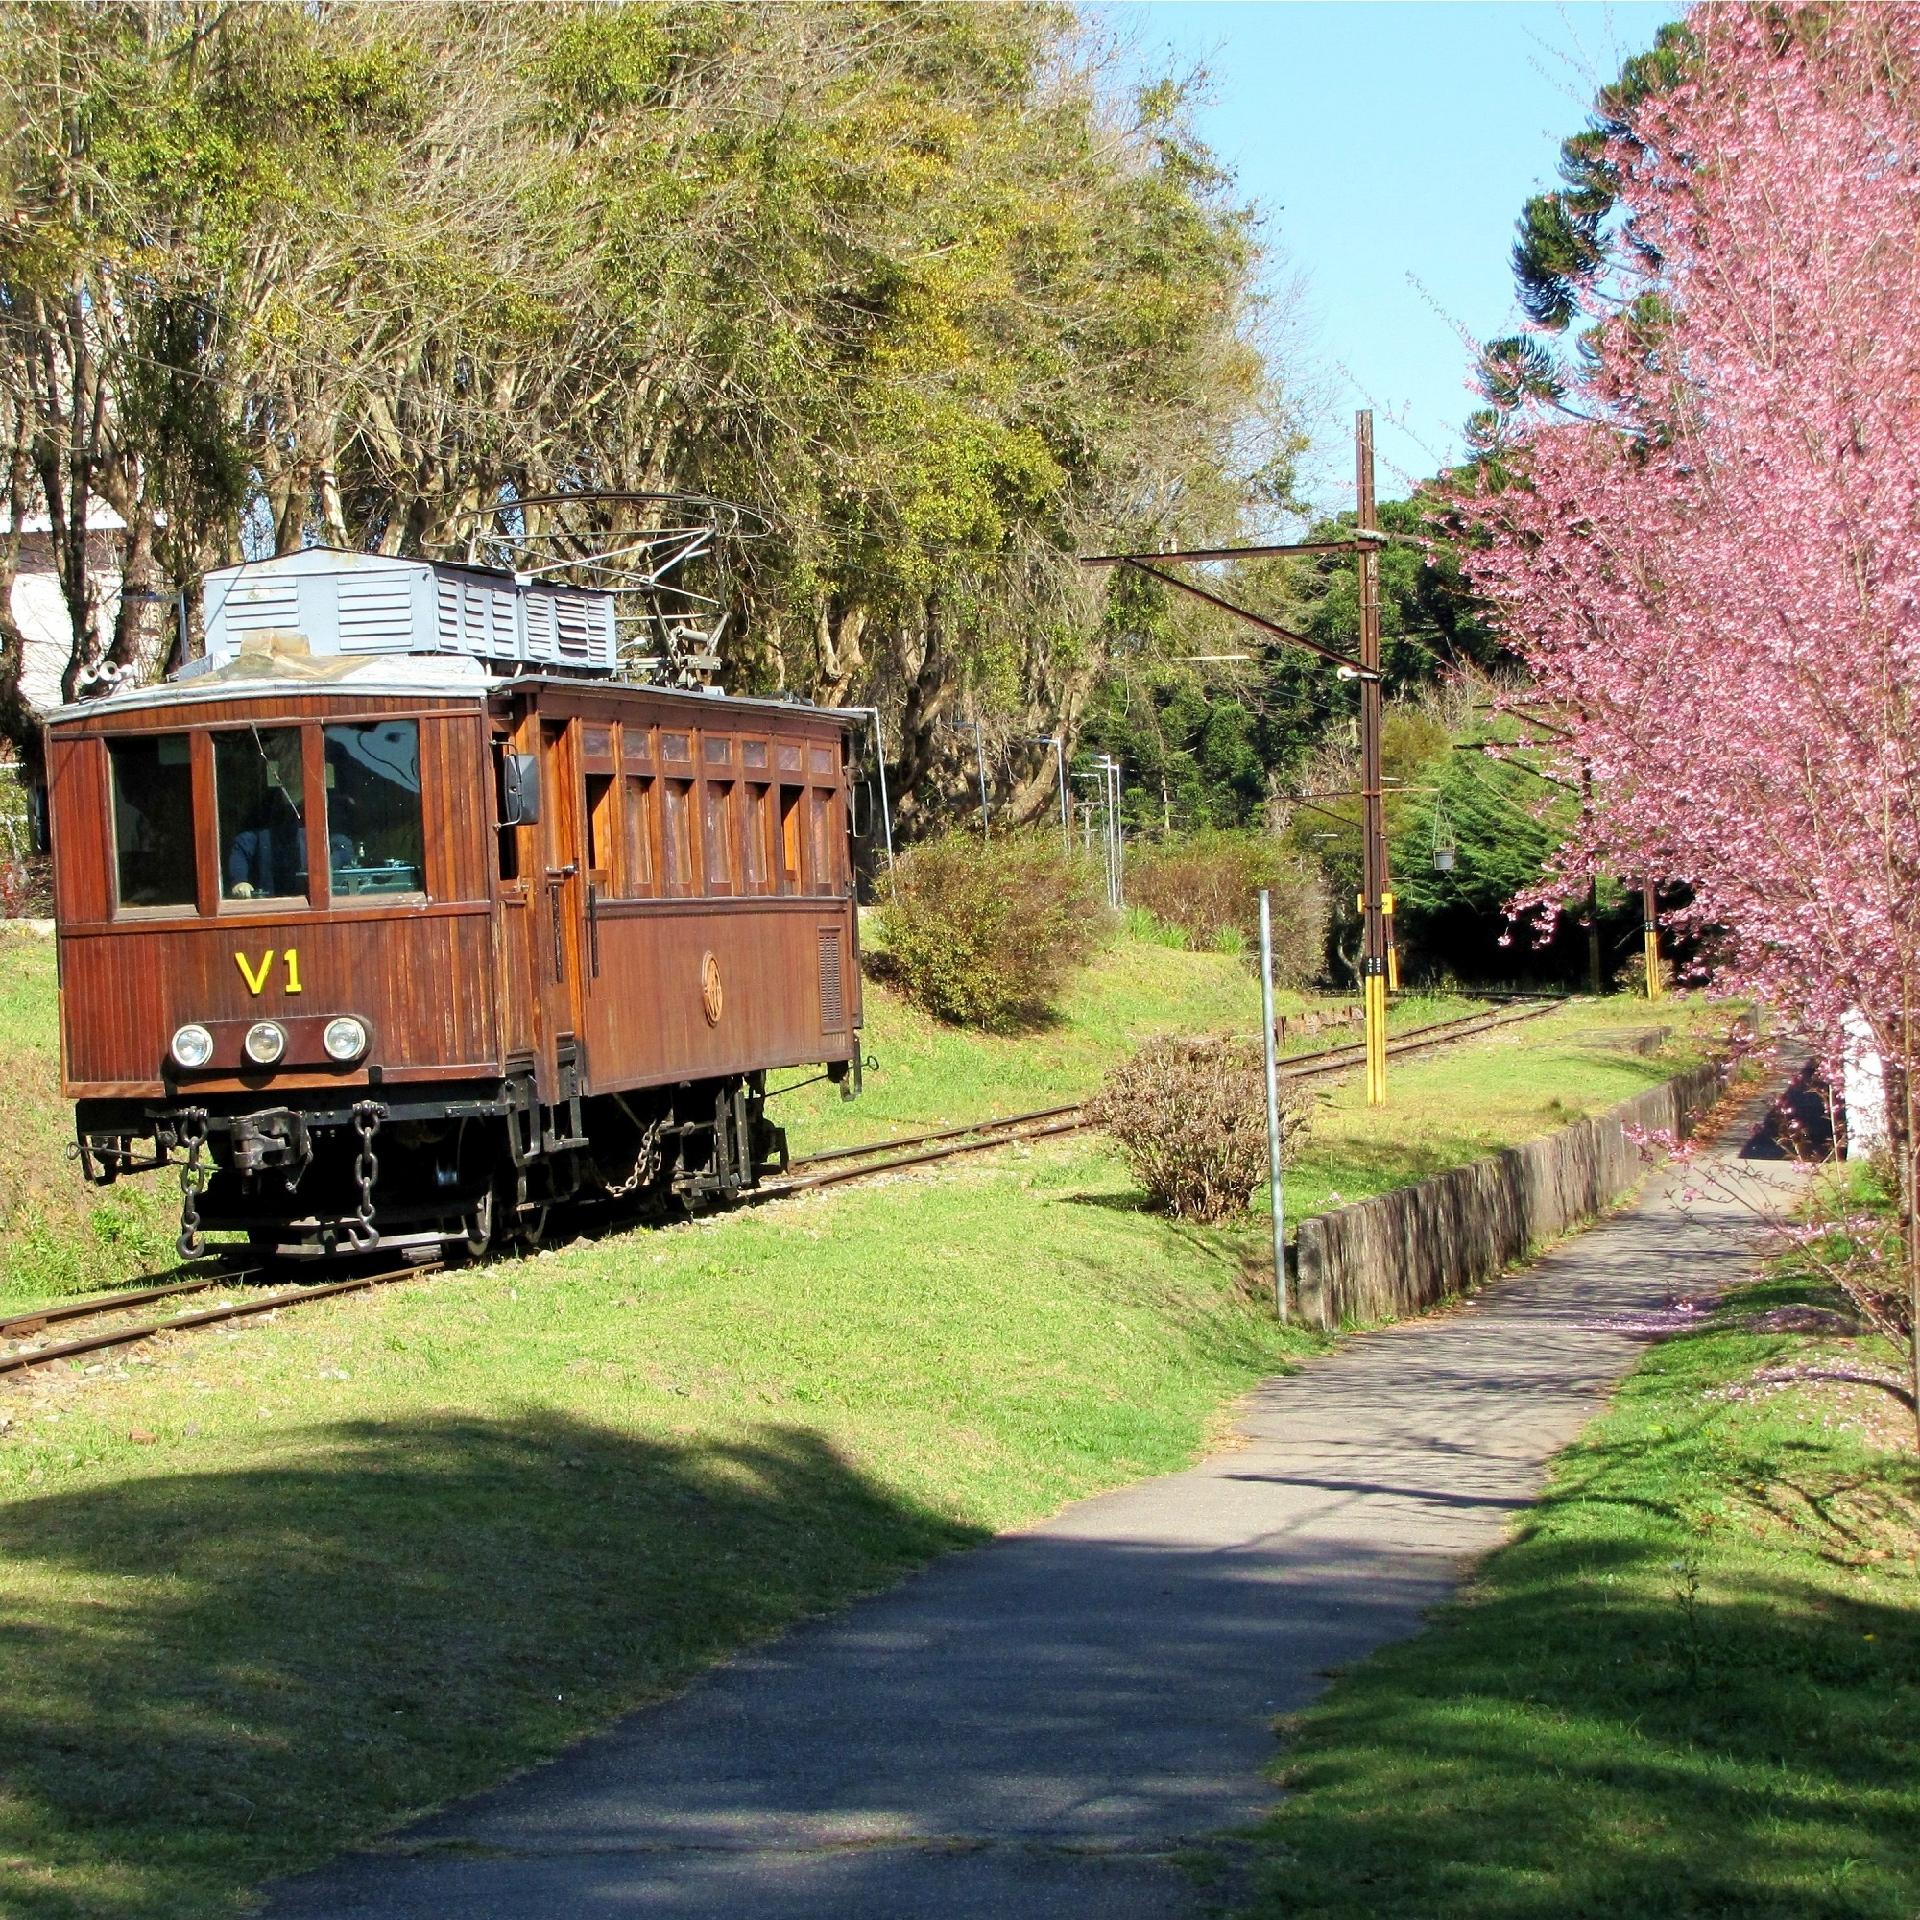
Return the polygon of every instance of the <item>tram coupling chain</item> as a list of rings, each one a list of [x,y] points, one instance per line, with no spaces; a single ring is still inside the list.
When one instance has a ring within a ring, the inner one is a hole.
[[[379,1238],[374,1225],[373,1188],[379,1174],[379,1162],[374,1143],[376,1134],[387,1116],[387,1108],[377,1101],[365,1100],[355,1104],[352,1110],[352,1123],[360,1139],[355,1164],[355,1176],[358,1198],[355,1221],[348,1223],[349,1234],[360,1244],[370,1246]]]
[[[176,1242],[181,1259],[197,1259],[204,1251],[204,1240],[201,1232],[198,1199],[211,1174],[203,1162],[208,1126],[208,1115],[206,1109],[188,1108],[178,1115],[175,1130],[177,1141],[186,1149],[179,1176],[182,1193],[181,1229]]]

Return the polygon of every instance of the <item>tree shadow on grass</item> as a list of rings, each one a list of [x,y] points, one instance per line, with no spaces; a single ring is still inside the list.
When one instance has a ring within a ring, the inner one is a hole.
[[[451,1416],[391,1424],[349,1422],[286,1436],[261,1464],[168,1471],[17,1503],[0,1515],[0,1757],[0,1854],[9,1857],[7,1912],[18,1916],[199,1915],[224,1910],[241,1890],[537,1759],[738,1646],[979,1535],[885,1493],[809,1432],[766,1427],[734,1442],[647,1440],[540,1411],[514,1419]]]
[[[1282,1776],[1295,1793],[1263,1836],[1252,1913],[1264,1920],[1564,1920],[1568,1914],[1634,1920],[1719,1914],[1761,1920],[1909,1920],[1920,1883],[1920,1792],[1912,1762],[1920,1705],[1911,1677],[1920,1654],[1920,1614],[1893,1599],[1787,1575],[1742,1578],[1703,1553],[1705,1590],[1693,1590],[1697,1559],[1678,1525],[1668,1538],[1631,1546],[1600,1531],[1523,1539],[1496,1562],[1486,1589],[1471,1603],[1445,1611],[1435,1634],[1388,1650],[1352,1673],[1310,1721]]]

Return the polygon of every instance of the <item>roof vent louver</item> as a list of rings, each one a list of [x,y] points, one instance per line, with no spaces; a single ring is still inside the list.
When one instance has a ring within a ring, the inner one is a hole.
[[[205,577],[203,599],[207,666],[217,668],[237,659],[244,637],[267,632],[299,635],[313,657],[346,654],[461,654],[504,667],[531,664],[611,675],[617,663],[612,596],[591,588],[555,585],[485,568],[317,548],[215,571]]]

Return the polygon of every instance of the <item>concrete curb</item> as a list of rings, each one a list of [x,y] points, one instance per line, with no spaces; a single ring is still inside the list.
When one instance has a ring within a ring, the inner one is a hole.
[[[1726,1069],[1718,1063],[1688,1070],[1602,1113],[1490,1157],[1353,1205],[1303,1220],[1297,1231],[1293,1261],[1295,1310],[1302,1323],[1324,1329],[1411,1315],[1463,1294],[1527,1257],[1542,1242],[1597,1215],[1636,1186],[1645,1170],[1638,1149],[1627,1136],[1629,1126],[1684,1138],[1721,1092]]]

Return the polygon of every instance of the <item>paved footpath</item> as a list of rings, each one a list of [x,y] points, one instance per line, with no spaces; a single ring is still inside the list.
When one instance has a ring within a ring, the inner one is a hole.
[[[1186,1843],[1251,1821],[1274,1797],[1261,1772],[1276,1750],[1270,1720],[1317,1695],[1329,1670],[1413,1631],[1537,1492],[1548,1457],[1572,1438],[1644,1345],[1675,1295],[1706,1295],[1744,1273],[1732,1208],[1679,1210],[1671,1174],[1656,1173],[1640,1202],[1457,1310],[1348,1341],[1331,1357],[1263,1385],[1244,1403],[1243,1444],[1189,1470],[1081,1503],[1042,1525],[937,1563],[895,1589],[715,1670],[688,1690],[505,1786],[277,1891],[272,1920],[723,1920],[1183,1920],[1206,1907],[1171,1856]]]

